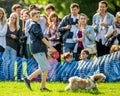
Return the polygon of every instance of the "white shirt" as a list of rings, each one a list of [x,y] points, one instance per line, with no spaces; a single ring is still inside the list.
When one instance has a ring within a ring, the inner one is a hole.
[[[71,17],[75,23],[76,19],[79,19],[79,13],[75,18],[71,13]]]
[[[2,27],[1,22],[0,20],[0,46],[3,46],[1,47],[6,48],[6,39],[7,27],[7,21]]]

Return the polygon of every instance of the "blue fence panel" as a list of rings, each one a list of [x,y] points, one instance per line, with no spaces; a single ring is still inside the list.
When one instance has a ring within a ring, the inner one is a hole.
[[[118,81],[120,81],[120,51],[119,51],[117,52],[116,52],[99,57],[98,58],[97,62],[95,65],[93,60],[90,60],[86,61],[82,60],[78,62],[77,61],[73,61],[70,63],[66,62],[62,63],[58,62],[50,62],[51,68],[49,71],[48,76],[48,80],[51,81],[63,81],[67,82],[70,77],[74,76],[78,76],[84,78],[91,75],[98,73],[103,73],[105,74],[107,78],[106,79],[107,82]],[[21,78],[22,74],[28,73],[26,74],[29,75],[37,69],[38,69],[38,65],[36,61],[34,60],[26,59],[20,58],[22,57],[17,57],[16,60],[17,61],[16,66],[17,66],[16,70],[15,74],[16,73],[15,77],[17,77],[17,79]],[[4,80],[3,76],[2,67],[2,53],[0,53],[0,80]],[[25,66],[26,63],[26,68]]]

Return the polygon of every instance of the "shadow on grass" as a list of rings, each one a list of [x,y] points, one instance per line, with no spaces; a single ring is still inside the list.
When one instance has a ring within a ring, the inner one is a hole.
[[[73,92],[77,93],[75,92],[85,93],[89,93],[93,95],[105,94],[99,91],[87,90],[74,90],[76,91],[71,91]]]
[[[65,92],[65,90],[60,90],[57,92]]]
[[[68,91],[62,90],[57,91],[61,93],[63,92],[67,92],[78,93],[86,93],[94,95],[96,95],[105,94],[103,92],[90,90],[70,90]]]

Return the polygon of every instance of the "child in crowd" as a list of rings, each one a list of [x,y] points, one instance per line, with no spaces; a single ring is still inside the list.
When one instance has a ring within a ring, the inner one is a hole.
[[[82,60],[89,60],[90,59],[90,55],[88,50],[83,49],[80,54],[80,55],[79,59]]]
[[[73,57],[73,53],[67,52],[63,54],[62,57],[64,60],[64,62],[69,62],[70,63],[72,61]]]
[[[30,46],[31,52],[33,55],[38,64],[38,68],[39,67],[37,70],[27,77],[23,76],[24,81],[29,89],[32,90],[30,85],[30,81],[33,80],[31,79],[37,76],[42,73],[41,89],[39,90],[43,90],[50,91],[50,90],[46,88],[46,82],[48,71],[50,68],[49,62],[48,61],[46,57],[47,49],[47,47],[50,48],[51,52],[56,52],[56,49],[50,45],[43,35],[41,27],[38,23],[40,20],[40,12],[35,10],[33,11],[31,11],[30,14],[32,21],[30,25],[31,25],[29,29],[30,37],[31,43],[30,41]]]
[[[57,75],[57,77],[60,81],[64,80],[62,81],[67,81],[69,77],[70,75],[71,77],[70,72],[73,72],[74,67],[76,63],[76,62],[73,58],[73,53],[67,52],[63,54],[62,57],[64,61],[63,62],[62,67],[59,71]]]
[[[77,66],[78,70],[78,75],[83,78],[85,78],[94,74],[94,69],[95,71],[94,66],[94,64],[92,63],[94,63],[92,59],[90,59],[90,54],[88,50],[84,49],[83,49],[80,54],[79,60],[80,59],[78,63],[78,68]]]

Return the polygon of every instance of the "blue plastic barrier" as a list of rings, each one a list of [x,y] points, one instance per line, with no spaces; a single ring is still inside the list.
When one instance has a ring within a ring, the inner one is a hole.
[[[89,60],[85,61],[82,60],[78,62],[77,61],[73,61],[70,63],[65,62],[63,63],[52,61],[54,62],[50,62],[51,68],[49,71],[48,76],[48,80],[51,81],[62,81],[67,82],[70,77],[74,76],[78,76],[83,78],[87,78],[85,77],[98,73],[104,73],[106,76],[107,77],[106,80],[108,82],[120,81],[120,51],[109,54],[99,57],[98,56],[98,60],[96,64],[92,63],[94,62],[93,60]],[[15,69],[16,71],[14,72],[15,74],[16,79],[15,80],[19,77],[21,77],[23,73],[24,74],[29,75],[33,72],[38,68],[38,65],[36,61],[34,60],[27,59],[19,57],[17,57],[16,60],[17,62],[14,64],[19,67],[16,67]],[[4,80],[3,76],[2,67],[1,62],[2,64],[2,59],[1,57],[2,53],[0,53],[0,80]],[[19,66],[17,65],[21,62],[24,62]]]

